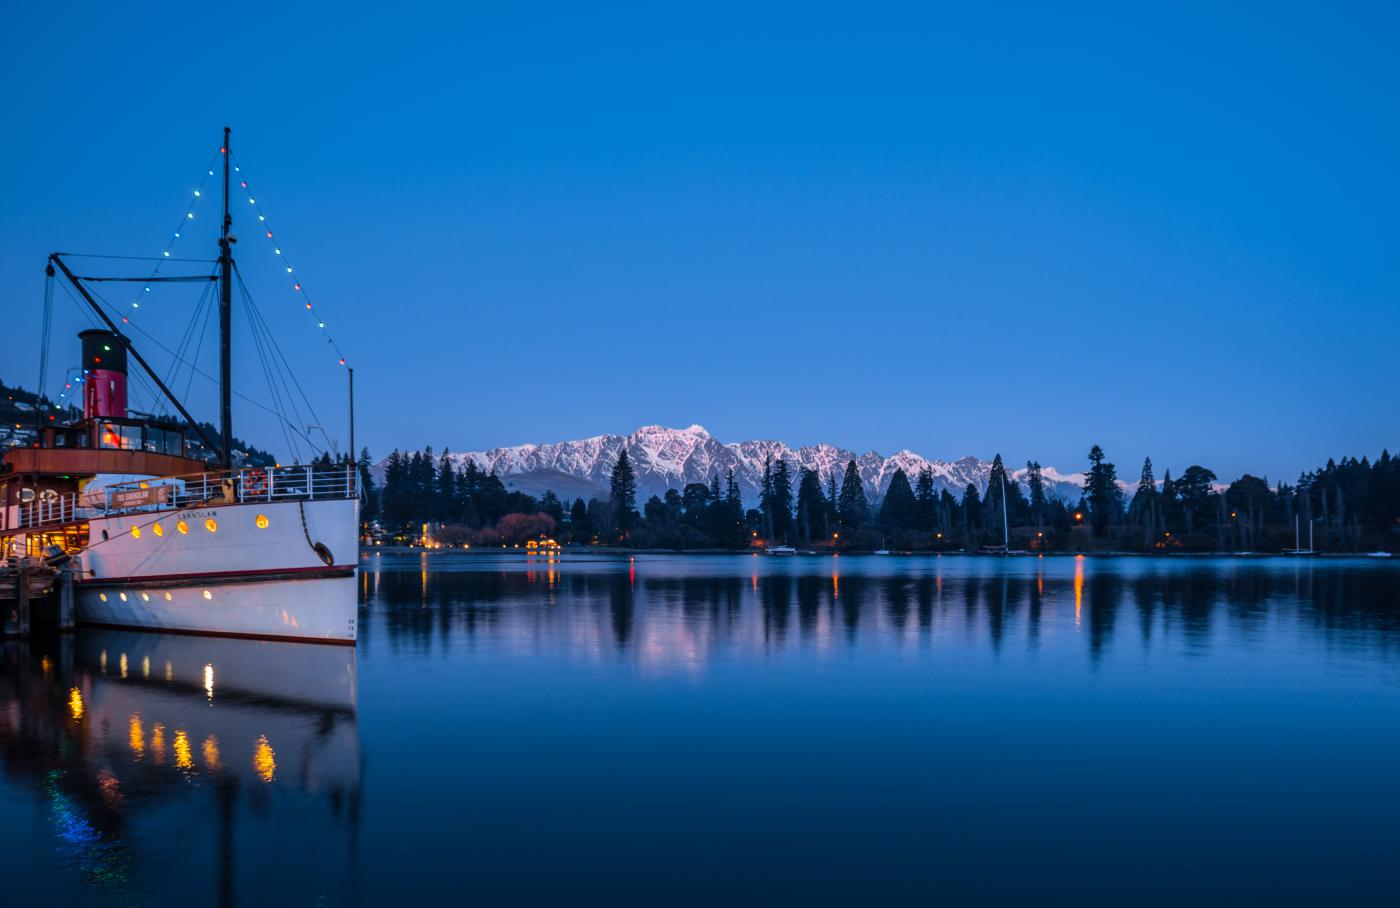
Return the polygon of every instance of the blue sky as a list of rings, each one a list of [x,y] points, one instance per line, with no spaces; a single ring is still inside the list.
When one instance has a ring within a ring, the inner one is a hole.
[[[934,5],[613,7],[238,4],[225,24],[211,5],[73,6],[68,13],[31,3],[4,13],[0,272],[7,335],[0,379],[35,383],[44,255],[55,249],[158,255],[186,205],[224,126],[284,249],[357,373],[358,439],[378,455],[397,445],[471,448],[627,431],[643,424],[704,425],[724,441],[763,436],[951,458],[970,453],[1079,469],[1096,441],[1129,477],[1149,454],[1160,469],[1204,463],[1229,479],[1246,470],[1285,480],[1331,456],[1397,446],[1394,347],[1400,332],[1397,219],[1400,203],[1396,14],[1385,7],[1203,6],[1126,14],[1120,7],[1000,8],[993,15]],[[344,440],[343,373],[242,211],[239,262],[320,416]],[[194,299],[164,290],[143,309],[143,324],[173,345],[185,329]],[[262,412],[239,402],[235,430],[278,448],[280,435]],[[251,397],[268,398],[251,343],[241,337],[236,375]],[[197,211],[183,254],[213,250],[213,205]],[[54,376],[79,319],[62,298],[55,311]],[[196,379],[192,403],[213,418],[213,388]]]

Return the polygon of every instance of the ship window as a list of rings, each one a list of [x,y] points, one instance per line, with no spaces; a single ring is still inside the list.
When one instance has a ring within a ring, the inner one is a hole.
[[[36,496],[35,490],[30,488],[23,488],[20,492],[20,501],[23,503],[30,503],[34,501]]]
[[[202,594],[204,599],[208,600],[212,600],[212,594],[210,590],[204,590]]]
[[[213,517],[206,519],[205,524],[206,530],[211,533],[217,533],[218,525],[215,519]]]
[[[176,525],[177,531],[181,534],[187,534],[189,530],[188,524],[183,520],[179,520]]]
[[[126,602],[128,598],[126,592],[120,592],[119,597],[121,601]]]
[[[152,527],[153,533],[158,537],[163,537],[164,533],[163,525],[160,523],[155,523]]]
[[[145,591],[140,594],[142,601],[149,601],[149,596]]]
[[[109,597],[104,593],[99,593],[99,597],[102,602],[107,602]]]
[[[266,529],[269,525],[269,521],[266,515],[258,514],[256,517],[255,522],[256,526],[261,529]]]
[[[176,455],[181,454],[180,436],[178,432],[152,427],[146,427],[144,449],[151,452]]]
[[[140,526],[133,526],[131,529],[131,534],[134,539],[139,539],[142,535]]]
[[[173,598],[171,592],[167,591],[163,594],[163,598],[167,601],[172,601]]]

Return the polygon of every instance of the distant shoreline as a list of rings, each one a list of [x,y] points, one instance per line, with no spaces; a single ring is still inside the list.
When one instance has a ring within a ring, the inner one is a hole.
[[[893,552],[882,554],[867,550],[835,552],[815,550],[767,557],[779,560],[792,558],[861,557],[900,558],[963,557],[984,559],[1099,558],[1196,559],[1228,559],[1251,560],[1279,558],[1302,561],[1317,559],[1365,559],[1373,561],[1400,560],[1393,554],[1380,555],[1369,553],[1318,552],[1307,555],[1290,555],[1279,552],[1153,552],[1107,551],[1025,553],[1015,552],[1008,554],[961,551],[927,552]],[[548,552],[530,552],[515,548],[430,548],[411,546],[360,546],[361,555],[374,553],[398,555],[488,557],[510,556],[524,559],[549,560]],[[576,556],[621,557],[645,555],[712,557],[719,556],[765,556],[763,551],[708,549],[681,550],[669,549],[634,549],[614,547],[589,546],[585,547],[567,547],[557,550],[555,557]]]

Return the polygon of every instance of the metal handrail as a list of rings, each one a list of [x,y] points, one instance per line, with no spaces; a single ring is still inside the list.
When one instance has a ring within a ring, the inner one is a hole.
[[[190,474],[115,484],[102,490],[100,501],[95,496],[70,493],[20,506],[15,529],[30,529],[76,522],[93,517],[138,512],[174,510],[232,500],[240,503],[266,501],[341,499],[358,497],[358,471],[354,465],[341,464],[332,466],[283,466]],[[137,503],[117,504],[124,492]],[[145,501],[130,494],[138,491],[150,492]]]

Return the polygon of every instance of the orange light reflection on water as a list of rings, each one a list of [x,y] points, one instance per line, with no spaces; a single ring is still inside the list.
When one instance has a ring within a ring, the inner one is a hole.
[[[1075,621],[1076,629],[1080,627],[1081,620],[1084,578],[1084,555],[1077,555],[1075,559],[1075,574],[1073,583],[1075,602]]]

